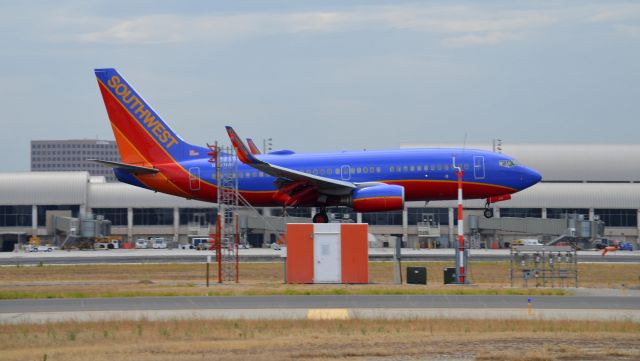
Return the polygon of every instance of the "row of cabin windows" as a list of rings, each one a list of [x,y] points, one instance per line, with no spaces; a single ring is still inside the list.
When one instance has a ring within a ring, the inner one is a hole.
[[[397,172],[434,171],[449,171],[451,167],[447,164],[432,164],[428,165],[421,165],[389,166],[389,172]],[[342,174],[341,168],[323,168],[319,169],[299,169],[299,171],[310,174],[323,176],[326,175],[338,175]],[[378,166],[376,167],[370,166],[372,167],[349,167],[349,174],[369,174],[380,173],[382,172],[382,168]],[[239,172],[237,177],[241,178],[262,177],[267,176],[262,172]],[[469,164],[464,162],[463,167],[464,171],[469,169]]]

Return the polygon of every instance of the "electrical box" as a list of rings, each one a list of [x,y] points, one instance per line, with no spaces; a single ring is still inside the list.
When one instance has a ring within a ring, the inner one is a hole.
[[[287,243],[286,278],[287,283],[368,283],[368,224],[322,223],[314,224],[287,224],[286,243]]]
[[[426,267],[407,267],[407,273],[406,278],[408,284],[427,284],[427,271]]]

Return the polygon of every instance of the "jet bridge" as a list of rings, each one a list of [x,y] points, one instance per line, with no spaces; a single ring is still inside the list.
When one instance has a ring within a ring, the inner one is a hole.
[[[522,218],[509,217],[501,218],[493,218],[489,219],[477,216],[469,216],[468,220],[471,237],[478,237],[482,239],[498,239],[498,233],[503,235],[508,234],[520,237],[532,237],[545,239],[549,240],[545,244],[549,246],[563,243],[574,244],[581,248],[591,248],[593,244],[603,236],[604,232],[604,223],[599,220],[585,220],[582,215],[570,214],[560,219]]]

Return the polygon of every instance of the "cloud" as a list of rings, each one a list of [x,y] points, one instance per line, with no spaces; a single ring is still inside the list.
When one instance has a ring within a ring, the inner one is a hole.
[[[640,5],[636,4],[611,4],[609,5],[602,5],[598,7],[594,10],[595,14],[589,17],[589,20],[593,22],[615,22],[623,20],[640,19]]]
[[[515,11],[503,10],[497,11],[484,7],[440,7],[416,5],[412,6],[383,6],[335,11],[286,12],[278,13],[271,12],[217,15],[146,15],[125,19],[97,19],[92,29],[84,30],[74,36],[75,41],[86,43],[141,44],[195,42],[228,42],[244,38],[257,37],[274,34],[319,33],[341,32],[376,29],[433,33],[444,35],[444,43],[457,46],[493,45],[520,38],[529,30],[548,26],[556,21],[552,15],[537,11]],[[85,23],[89,21],[75,20]]]
[[[624,25],[616,25],[614,28],[618,31],[628,36],[635,38],[640,38],[640,26]]]
[[[456,47],[473,46],[492,45],[496,45],[507,41],[516,39],[522,35],[515,33],[491,32],[487,33],[475,34],[468,34],[463,36],[455,37],[450,37],[444,40],[445,44],[451,46]]]

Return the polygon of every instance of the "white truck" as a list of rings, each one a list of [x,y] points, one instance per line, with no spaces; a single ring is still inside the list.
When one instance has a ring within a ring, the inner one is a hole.
[[[161,237],[156,237],[151,240],[152,245],[152,248],[155,249],[167,249],[167,243],[165,239]]]

